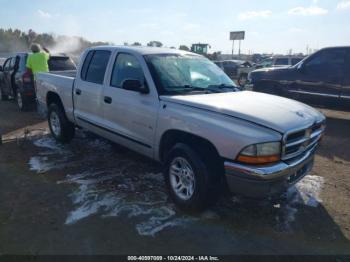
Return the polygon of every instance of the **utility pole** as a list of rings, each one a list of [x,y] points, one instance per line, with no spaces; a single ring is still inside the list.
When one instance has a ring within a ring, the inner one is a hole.
[[[234,41],[233,39],[232,50],[232,59],[234,59]]]
[[[239,40],[239,60],[241,56],[241,40]]]
[[[234,41],[233,42],[232,45],[232,59],[234,59],[234,44],[235,40],[238,40],[239,42],[239,47],[238,54],[240,58],[241,52],[241,40],[244,40],[245,38],[245,31],[233,31],[235,32],[230,32],[230,40]]]

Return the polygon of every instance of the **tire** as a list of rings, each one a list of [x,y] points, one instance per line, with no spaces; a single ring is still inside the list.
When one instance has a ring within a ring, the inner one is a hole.
[[[19,111],[24,112],[22,111],[27,111],[29,110],[31,105],[28,102],[23,96],[19,89],[16,89],[15,94],[15,99],[17,106],[19,110]]]
[[[68,143],[74,138],[75,132],[75,126],[68,120],[62,107],[56,104],[52,104],[49,106],[48,113],[48,123],[50,130],[51,134],[55,139],[57,141],[61,143]]]
[[[240,87],[244,87],[246,85],[248,78],[247,74],[242,74],[239,76],[238,83]]]
[[[2,101],[7,101],[9,99],[8,95],[5,95],[2,91],[1,86],[0,89],[0,96]]]
[[[218,183],[215,183],[213,174],[211,174],[211,168],[206,164],[207,162],[202,160],[201,156],[190,147],[183,143],[179,143],[174,146],[167,156],[165,160],[163,172],[168,190],[171,198],[177,206],[184,210],[193,211],[199,211],[205,208],[210,204],[215,201],[219,193],[216,190]]]

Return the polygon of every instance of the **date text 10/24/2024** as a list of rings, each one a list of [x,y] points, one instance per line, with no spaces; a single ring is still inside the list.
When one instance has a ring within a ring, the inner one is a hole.
[[[128,261],[220,261],[219,257],[213,256],[129,256],[127,257]]]

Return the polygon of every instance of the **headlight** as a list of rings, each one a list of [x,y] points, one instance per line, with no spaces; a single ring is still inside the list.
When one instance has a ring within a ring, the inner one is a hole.
[[[264,164],[276,162],[280,160],[281,158],[281,143],[279,142],[270,142],[268,143],[256,144],[248,146],[242,150],[237,159],[237,161],[244,163],[251,164]]]

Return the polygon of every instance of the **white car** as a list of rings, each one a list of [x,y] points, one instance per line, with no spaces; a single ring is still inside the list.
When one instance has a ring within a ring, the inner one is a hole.
[[[166,183],[173,201],[182,208],[193,209],[201,209],[218,196],[222,185],[227,185],[233,193],[259,198],[279,195],[304,177],[312,169],[315,150],[325,129],[325,117],[313,108],[295,101],[271,95],[239,90],[228,76],[208,59],[192,53],[171,49],[136,47],[108,47],[88,48],[82,56],[76,75],[42,73],[37,75],[37,97],[40,105],[48,110],[48,122],[53,137],[58,141],[66,143],[73,139],[76,125],[138,152],[163,164]]]
[[[273,56],[273,57],[265,59],[256,66],[257,70],[258,68],[275,67],[281,67],[292,66],[298,63],[306,57],[302,56]]]

